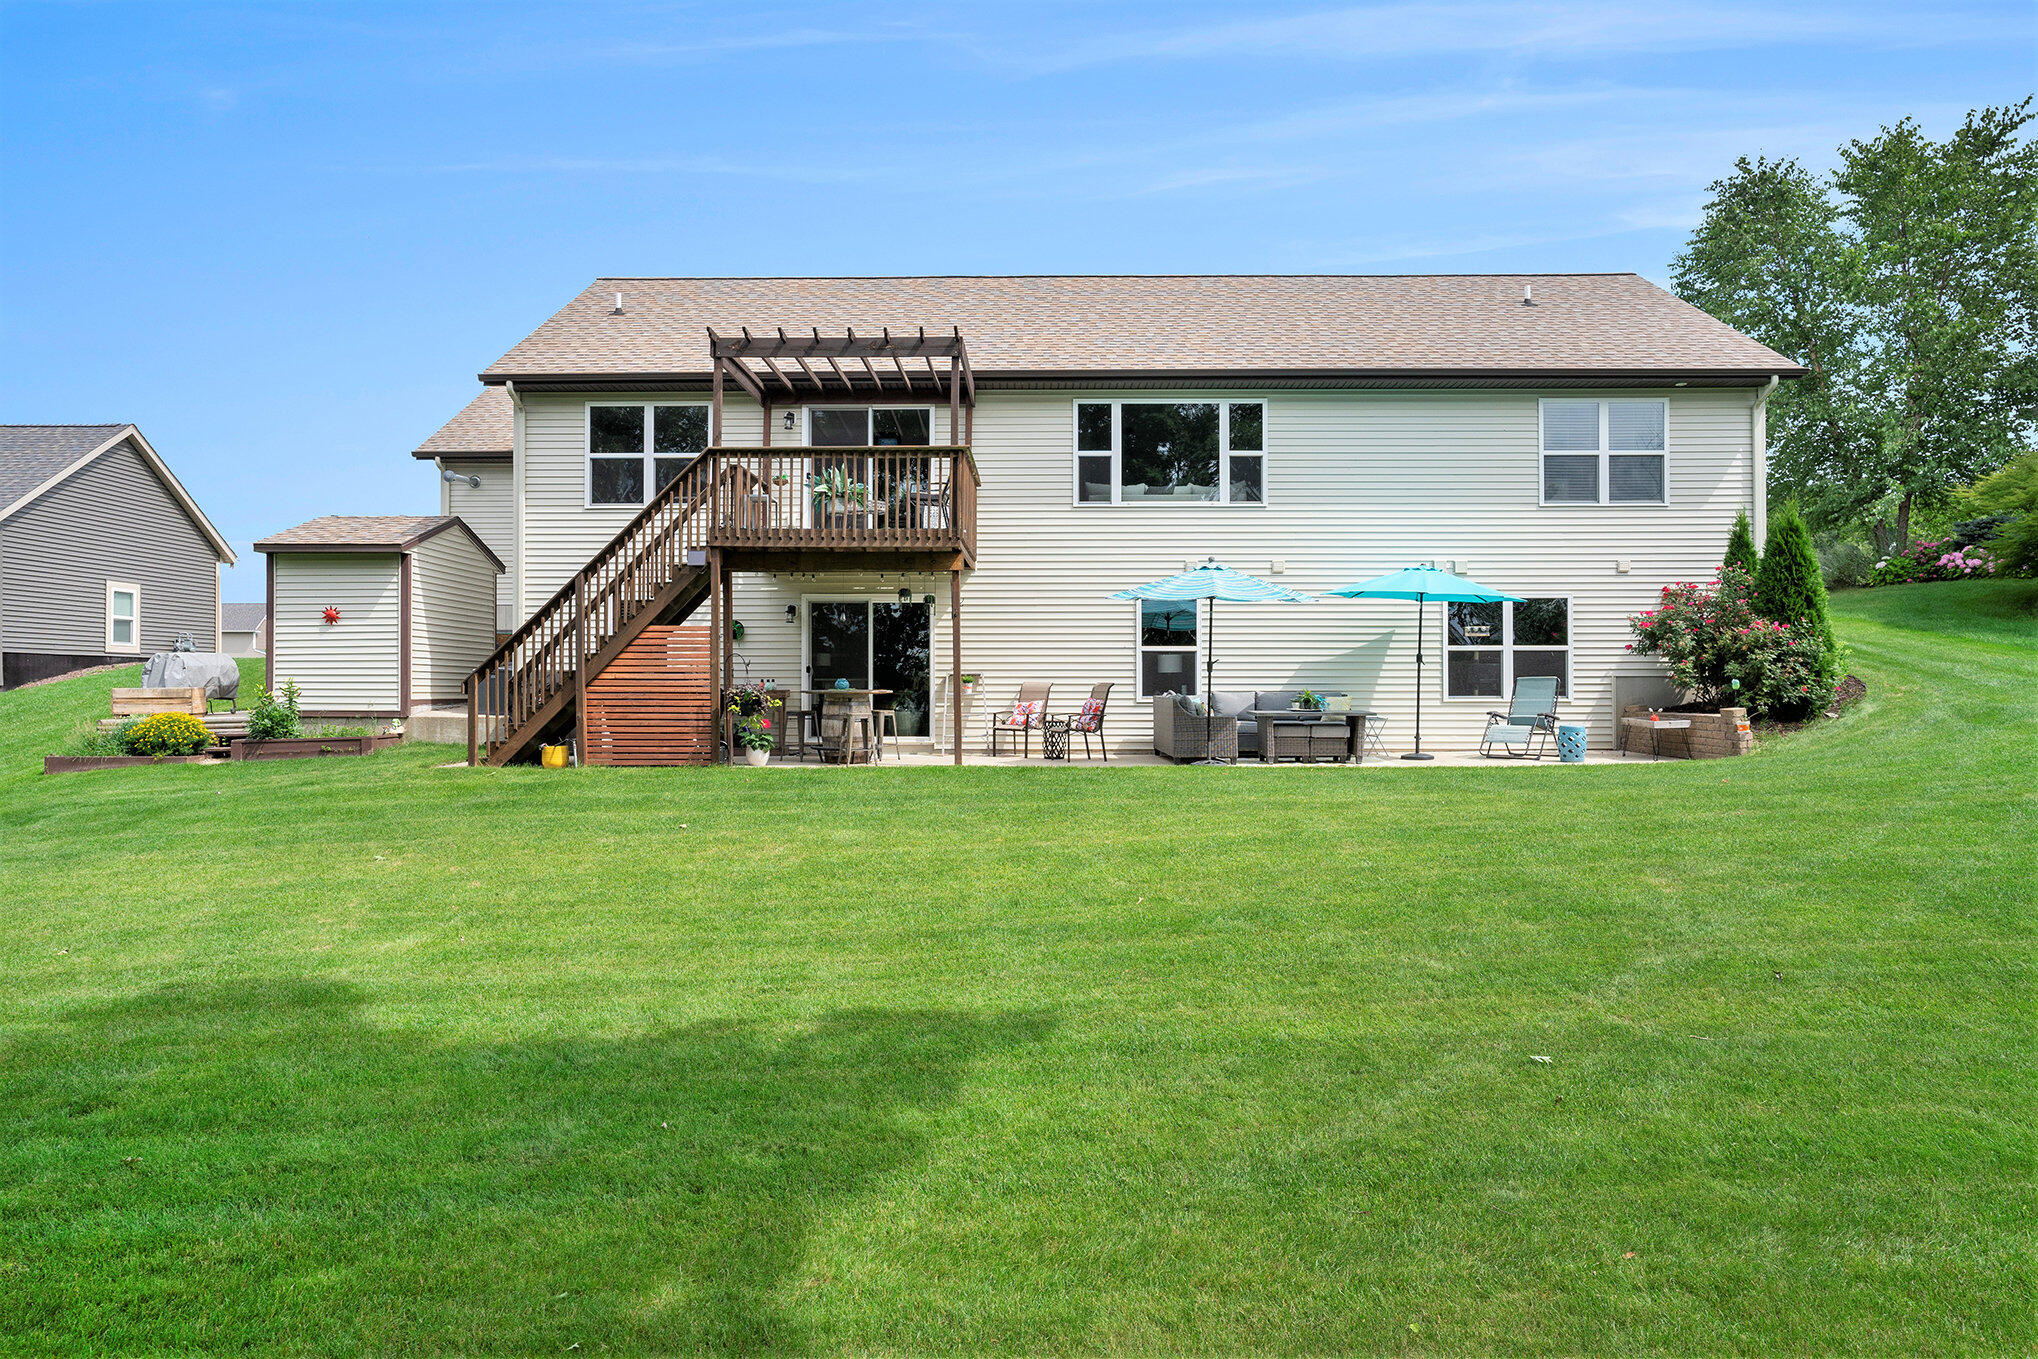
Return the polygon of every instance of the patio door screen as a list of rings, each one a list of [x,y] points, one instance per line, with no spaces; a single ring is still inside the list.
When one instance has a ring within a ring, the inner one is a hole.
[[[877,705],[895,707],[900,737],[925,736],[930,708],[931,609],[923,602],[812,600],[807,603],[809,689],[831,689],[840,678],[851,688],[892,689],[892,698],[879,700]]]

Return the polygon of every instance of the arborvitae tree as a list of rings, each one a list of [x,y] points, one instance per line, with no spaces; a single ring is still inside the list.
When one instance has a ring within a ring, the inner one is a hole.
[[[1827,596],[1811,535],[1795,500],[1788,500],[1770,518],[1767,541],[1756,577],[1754,602],[1758,613],[1770,620],[1812,630],[1819,639],[1826,658],[1825,669],[1829,675],[1837,669],[1838,645],[1831,628]]]
[[[1752,538],[1751,528],[1745,509],[1738,516],[1730,536],[1723,562],[1723,567],[1737,567],[1754,577],[1759,570],[1760,560]]]

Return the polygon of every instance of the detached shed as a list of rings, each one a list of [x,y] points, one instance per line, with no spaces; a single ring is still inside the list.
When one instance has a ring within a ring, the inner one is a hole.
[[[272,689],[291,679],[300,686],[302,711],[318,717],[375,718],[407,717],[414,707],[463,705],[465,680],[496,646],[496,583],[505,566],[462,519],[454,516],[326,516],[255,543],[267,560],[267,682]]]

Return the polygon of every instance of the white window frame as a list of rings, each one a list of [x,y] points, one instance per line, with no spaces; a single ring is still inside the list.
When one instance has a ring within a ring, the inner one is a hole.
[[[711,407],[711,402],[691,399],[645,401],[597,400],[585,402],[583,416],[583,504],[585,509],[609,511],[634,508],[640,509],[657,493],[655,467],[658,454],[654,452],[655,430],[655,409],[659,407]],[[596,453],[592,447],[592,411],[597,408],[627,408],[637,407],[643,411],[643,446],[642,450],[644,498],[634,502],[595,502],[592,498],[592,463],[596,458],[621,459],[630,455],[621,453]]]
[[[1671,442],[1668,398],[1628,397],[1557,396],[1538,398],[1538,460],[1536,470],[1539,505],[1558,508],[1591,506],[1650,507],[1660,508],[1669,505]],[[1551,456],[1589,456],[1594,450],[1552,450],[1547,447],[1546,412],[1552,402],[1580,403],[1594,401],[1598,407],[1599,433],[1597,454],[1599,498],[1595,501],[1547,499],[1546,461]],[[1610,448],[1610,407],[1613,402],[1652,403],[1663,407],[1664,447],[1660,450],[1623,450]],[[1611,500],[1611,456],[1659,456],[1663,462],[1663,497],[1659,500]]]
[[[1195,644],[1188,648],[1176,646],[1148,646],[1143,639],[1143,615],[1146,604],[1159,601],[1134,600],[1133,617],[1134,670],[1133,685],[1137,699],[1143,701],[1155,696],[1144,690],[1144,656],[1149,653],[1190,654],[1191,696],[1207,700],[1208,696],[1200,692],[1205,638],[1203,627],[1203,605],[1197,601],[1189,601],[1196,634]]]
[[[874,410],[922,411],[927,416],[930,441],[935,427],[935,412],[932,406],[913,403],[863,402],[828,403],[810,403],[802,407],[801,435],[804,446],[813,447],[811,428],[813,412],[817,410],[861,410],[865,413],[866,447],[875,446],[869,443],[873,437]],[[900,445],[900,447],[938,447],[949,446],[930,443],[921,446]]]
[[[1268,477],[1271,437],[1271,401],[1261,396],[1215,397],[1187,396],[1177,403],[1157,398],[1127,398],[1077,397],[1071,403],[1071,503],[1075,508],[1088,510],[1125,506],[1172,509],[1225,506],[1246,509],[1263,509],[1269,504]],[[1125,404],[1214,404],[1220,408],[1220,439],[1217,498],[1210,500],[1123,499],[1122,409]],[[1239,456],[1259,458],[1261,468],[1261,498],[1257,501],[1232,501],[1230,497],[1232,455],[1230,444],[1231,407],[1235,404],[1258,404],[1262,409],[1262,447],[1257,450],[1239,450]],[[1080,449],[1080,407],[1087,405],[1111,406],[1111,447],[1108,451],[1111,467],[1111,500],[1089,501],[1082,498],[1081,459],[1106,455],[1105,451]]]
[[[142,601],[141,588],[137,583],[108,579],[106,583],[106,615],[105,632],[106,648],[108,652],[137,653],[141,651],[142,628],[141,623]],[[114,627],[117,617],[114,607],[115,594],[120,592],[127,592],[133,597],[132,612],[127,619],[132,625],[132,637],[128,643],[117,642],[114,635]]]
[[[1514,604],[1502,604],[1502,642],[1483,646],[1457,646],[1450,641],[1448,605],[1440,613],[1440,651],[1444,660],[1440,668],[1441,701],[1453,703],[1482,703],[1491,706],[1504,706],[1511,702],[1515,681]],[[1450,652],[1497,650],[1502,652],[1501,691],[1499,695],[1455,695],[1450,692]],[[1575,691],[1573,679],[1577,641],[1574,597],[1562,593],[1524,595],[1524,599],[1563,600],[1566,610],[1566,642],[1564,646],[1522,646],[1520,650],[1534,652],[1565,652],[1565,661],[1558,704],[1569,703]]]

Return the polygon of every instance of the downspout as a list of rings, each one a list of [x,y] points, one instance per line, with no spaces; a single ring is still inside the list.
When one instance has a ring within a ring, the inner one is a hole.
[[[513,616],[509,621],[512,632],[528,616],[524,598],[524,583],[527,573],[524,540],[525,499],[524,490],[525,465],[525,406],[513,380],[505,380],[505,387],[513,406],[512,474],[514,506],[513,523],[514,578],[512,582]]]
[[[1766,425],[1766,408],[1769,398],[1780,382],[1780,377],[1772,375],[1751,406],[1751,443],[1753,451],[1753,538],[1758,552],[1764,550],[1767,542],[1767,485],[1768,463]]]

